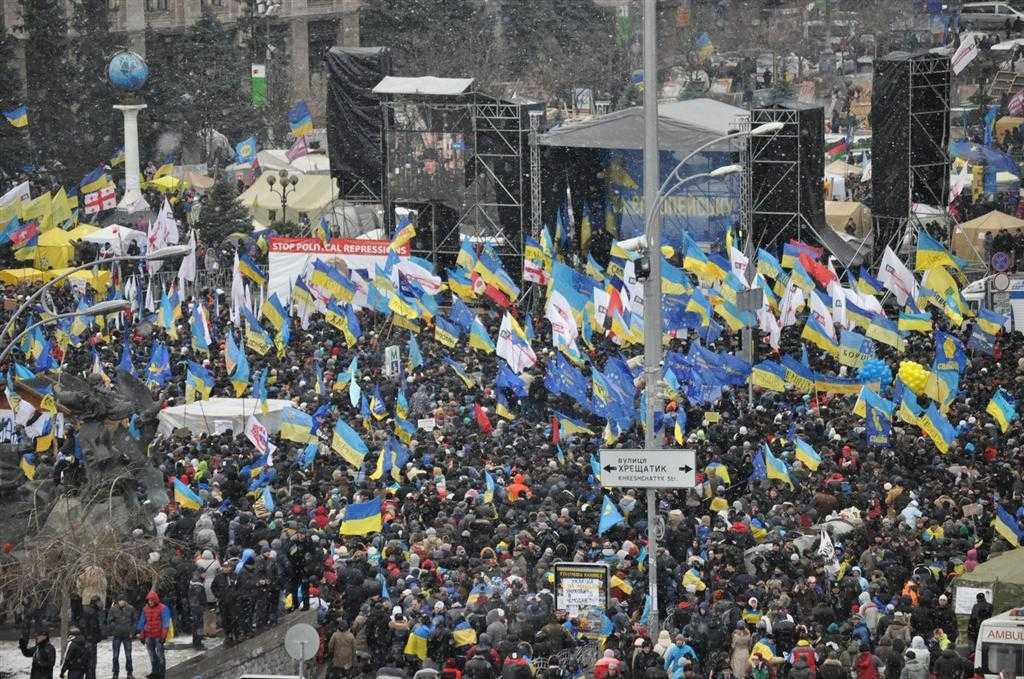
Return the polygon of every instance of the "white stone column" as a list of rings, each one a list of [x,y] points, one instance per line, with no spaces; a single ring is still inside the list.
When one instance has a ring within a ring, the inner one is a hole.
[[[140,211],[148,208],[140,189],[140,161],[138,123],[139,112],[148,107],[144,104],[132,104],[130,105],[115,105],[114,108],[122,112],[124,119],[125,188],[125,192],[117,208],[130,212]]]

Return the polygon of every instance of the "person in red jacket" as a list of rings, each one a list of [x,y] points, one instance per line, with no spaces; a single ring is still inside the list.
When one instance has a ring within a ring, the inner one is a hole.
[[[164,645],[171,623],[171,613],[169,608],[161,602],[156,592],[151,590],[146,597],[146,603],[141,612],[136,626],[138,633],[138,637],[144,644],[148,652],[151,666],[151,672],[149,676],[155,679],[163,679],[165,675],[165,666]]]

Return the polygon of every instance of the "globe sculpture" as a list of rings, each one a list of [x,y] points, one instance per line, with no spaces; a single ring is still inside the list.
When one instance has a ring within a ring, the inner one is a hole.
[[[112,85],[118,89],[128,92],[133,92],[143,88],[148,78],[149,72],[148,65],[142,57],[134,52],[125,50],[117,53],[112,58],[108,67],[108,77]]]

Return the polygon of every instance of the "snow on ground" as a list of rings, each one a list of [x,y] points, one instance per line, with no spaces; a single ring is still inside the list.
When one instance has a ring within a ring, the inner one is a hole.
[[[31,658],[24,657],[19,650],[17,641],[0,641],[0,676],[16,679],[26,679],[30,676]],[[167,668],[178,664],[201,652],[193,649],[190,644],[191,636],[181,636],[165,648],[165,656]],[[136,639],[132,644],[133,676],[137,679],[144,679],[151,669],[147,653],[143,644]],[[112,641],[108,639],[98,644],[97,677],[112,677]],[[203,640],[207,649],[221,645],[221,638]],[[127,675],[124,663],[123,650],[120,659],[120,678],[124,679]],[[55,677],[59,674],[59,661],[53,672]],[[59,644],[57,640],[52,640],[57,649],[59,658]]]

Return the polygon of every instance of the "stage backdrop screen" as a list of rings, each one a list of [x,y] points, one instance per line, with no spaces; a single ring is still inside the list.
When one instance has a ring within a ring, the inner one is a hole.
[[[433,109],[427,106],[409,104],[394,107],[394,132],[387,138],[388,156],[388,183],[391,201],[402,203],[438,202],[461,207],[466,195],[466,174],[468,141],[471,137],[471,129],[466,111]]]

